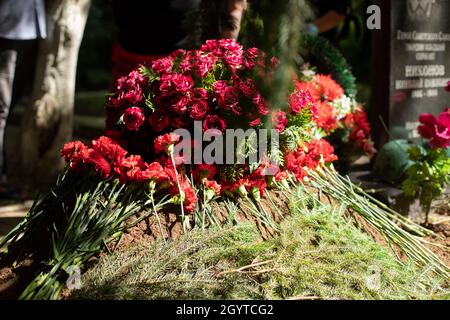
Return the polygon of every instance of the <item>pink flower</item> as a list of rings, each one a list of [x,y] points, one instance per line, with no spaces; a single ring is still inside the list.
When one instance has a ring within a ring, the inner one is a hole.
[[[295,92],[291,94],[289,101],[289,105],[291,109],[291,114],[296,115],[306,108],[310,108],[312,114],[314,118],[317,116],[317,105],[314,99],[311,95],[309,91],[303,90],[296,90]]]
[[[278,110],[279,111],[274,111],[272,114],[272,124],[274,129],[281,133],[285,130],[287,123],[287,118],[285,112]]]
[[[431,114],[422,114],[419,118],[419,122],[423,124],[417,128],[421,136],[426,139],[429,139],[429,143],[432,148],[446,148],[450,147],[450,109],[446,108],[437,118]]]
[[[260,125],[262,122],[261,118],[257,118],[249,122],[249,126],[252,127],[254,127]]]
[[[123,120],[125,125],[129,131],[137,131],[141,126],[144,123],[145,117],[143,113],[141,108],[135,107],[127,108],[123,116]]]

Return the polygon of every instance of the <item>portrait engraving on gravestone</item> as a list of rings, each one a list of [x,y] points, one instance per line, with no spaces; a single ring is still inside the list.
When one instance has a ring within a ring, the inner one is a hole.
[[[391,2],[390,88],[389,127],[391,139],[407,139],[414,140],[419,137],[417,131],[419,115],[423,113],[439,114],[449,103],[448,94],[443,90],[450,78],[450,20],[448,16],[450,9],[450,0],[400,0]]]
[[[407,0],[407,11],[410,18],[415,19],[428,19],[431,17],[431,13],[433,8],[433,4],[435,4],[435,0]]]

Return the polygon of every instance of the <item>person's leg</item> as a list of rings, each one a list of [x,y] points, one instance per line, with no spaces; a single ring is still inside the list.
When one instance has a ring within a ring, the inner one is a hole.
[[[4,39],[0,39],[0,177],[1,175],[0,182],[5,182],[5,154],[4,145],[6,124],[9,113],[13,95],[13,89],[17,57],[17,52],[12,45],[12,41]]]

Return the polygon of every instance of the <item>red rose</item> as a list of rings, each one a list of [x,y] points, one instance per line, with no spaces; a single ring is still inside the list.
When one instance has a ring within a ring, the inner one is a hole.
[[[446,86],[445,89],[447,92],[450,92],[450,81],[448,81]]]
[[[163,96],[168,96],[176,94],[181,94],[185,93],[191,89],[194,83],[191,77],[180,74],[166,74],[161,77],[160,84],[160,88],[159,86],[160,91]]]
[[[184,114],[186,112],[189,101],[188,97],[184,95],[180,96],[177,96],[172,99],[171,98],[171,102],[170,109],[176,113],[180,114]]]
[[[188,120],[184,115],[172,118],[171,123],[172,127],[177,128],[184,128],[189,122],[189,118]]]
[[[153,62],[151,66],[153,70],[159,74],[168,73],[170,73],[172,70],[173,62],[173,58],[169,57],[165,57],[154,61]]]
[[[200,78],[204,78],[210,71],[212,71],[215,65],[216,59],[214,55],[210,53],[205,53],[201,51],[192,51],[188,57],[180,64],[181,69],[185,72],[193,72],[196,76]]]
[[[225,90],[228,86],[227,82],[223,80],[218,80],[213,84],[213,88],[214,92],[216,95],[216,97],[222,97],[224,93]]]
[[[260,125],[262,122],[261,118],[257,118],[249,122],[249,126],[252,127],[254,127]]]
[[[215,56],[220,57],[223,55],[222,52],[221,47],[218,40],[207,40],[201,47],[201,51],[214,53]]]
[[[164,130],[169,127],[170,123],[170,119],[168,115],[166,113],[160,112],[156,112],[151,115],[148,120],[152,130],[155,132],[160,132]]]
[[[207,100],[208,98],[208,92],[206,89],[202,88],[194,88],[191,92],[191,96],[192,100]]]
[[[217,100],[219,104],[222,108],[230,110],[234,108],[238,103],[240,99],[239,92],[237,88],[230,86],[228,86],[219,91],[217,95]]]
[[[125,112],[123,116],[123,119],[124,123],[128,130],[133,131],[137,131],[141,126],[144,123],[145,117],[143,113],[141,108],[135,107],[131,107],[133,108],[128,108]]]
[[[199,100],[194,102],[191,108],[190,115],[192,119],[196,120],[200,120],[204,119],[207,114],[209,110],[209,107],[207,101],[203,100]]]
[[[235,52],[229,52],[225,54],[224,58],[226,65],[230,68],[232,72],[235,72],[237,70],[242,68],[243,64],[243,52],[241,51],[237,51]]]
[[[243,81],[239,81],[239,88],[243,95],[248,98],[251,98],[255,96],[257,92],[256,87],[252,79],[250,78]]]
[[[245,69],[252,69],[257,65],[261,65],[265,58],[265,54],[260,50],[256,48],[250,48],[245,51],[244,56],[243,64]]]
[[[218,116],[216,115],[208,115],[204,121],[203,124],[203,129],[205,132],[209,130],[215,130],[214,135],[224,133],[226,129],[226,126],[225,121]],[[210,131],[210,133],[214,133],[212,132]]]

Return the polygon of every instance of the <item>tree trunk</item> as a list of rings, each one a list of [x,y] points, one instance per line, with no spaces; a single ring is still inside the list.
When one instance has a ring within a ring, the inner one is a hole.
[[[22,131],[22,170],[24,181],[31,185],[52,183],[64,165],[59,153],[64,143],[72,139],[73,132],[74,102],[76,71],[79,48],[81,43],[90,6],[90,0],[49,0],[47,4],[48,37],[41,42],[39,51],[31,103],[24,116]]]

